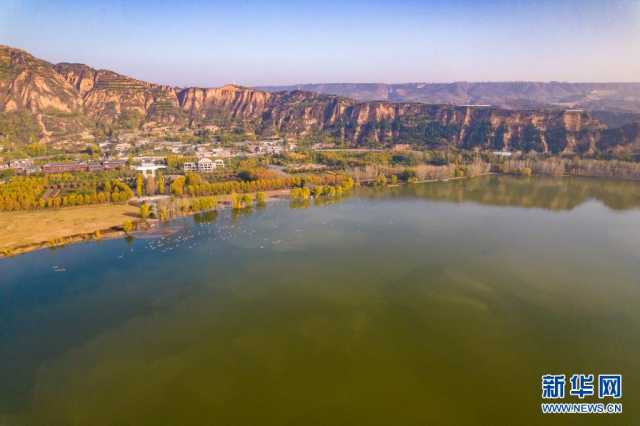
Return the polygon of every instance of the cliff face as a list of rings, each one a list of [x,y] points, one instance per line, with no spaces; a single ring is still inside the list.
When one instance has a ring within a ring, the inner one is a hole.
[[[46,62],[37,59],[23,51],[5,48],[0,48],[0,107],[2,111],[26,110],[36,114],[46,110],[50,108],[65,112],[71,112],[81,108],[81,103],[74,88]]]
[[[0,46],[0,113],[24,112],[34,117],[42,131],[40,136],[42,140],[73,138],[79,135],[89,136],[98,123],[118,124],[122,117],[134,115],[139,118],[139,125],[151,126],[158,125],[178,128],[214,124],[225,127],[242,126],[262,134],[278,134],[300,137],[320,131],[352,145],[372,145],[406,143],[429,147],[456,146],[467,149],[510,149],[556,153],[565,152],[640,151],[640,127],[634,124],[612,129],[582,110],[517,110],[476,106],[431,105],[420,103],[397,103],[385,101],[359,102],[349,98],[295,90],[272,93],[233,85],[216,88],[180,88],[158,85],[134,79],[106,70],[96,70],[85,65],[64,63],[53,65],[35,58],[26,52]]]

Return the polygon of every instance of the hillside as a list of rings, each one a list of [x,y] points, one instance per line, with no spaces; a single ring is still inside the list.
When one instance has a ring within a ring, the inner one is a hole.
[[[578,108],[594,111],[606,111],[640,113],[640,83],[581,83],[559,82],[453,82],[451,83],[416,83],[394,84],[359,83],[349,84],[344,83],[330,84],[308,84],[288,86],[267,86],[260,89],[272,92],[280,91],[299,90],[349,97],[359,101],[419,102],[433,104],[474,105],[490,105],[501,108],[514,109],[549,107],[562,108]]]
[[[179,129],[213,125],[223,128],[239,128],[261,135],[277,134],[294,138],[324,135],[350,146],[362,145],[373,146],[407,143],[425,147],[457,146],[462,148],[505,149],[558,153],[565,152],[592,153],[613,151],[624,153],[640,153],[640,124],[626,124],[614,130],[603,122],[583,110],[546,109],[510,109],[498,107],[438,105],[413,102],[370,101],[364,102],[341,96],[321,94],[298,90],[271,92],[231,85],[218,88],[182,88],[159,85],[130,78],[108,70],[97,70],[82,64],[51,64],[20,50],[2,46],[0,50],[0,141],[15,143],[90,140],[101,135],[105,128],[124,128],[131,129],[152,128]]]

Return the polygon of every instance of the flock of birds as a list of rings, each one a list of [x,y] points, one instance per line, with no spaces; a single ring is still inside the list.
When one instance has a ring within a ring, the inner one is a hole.
[[[258,249],[273,248],[279,245],[285,246],[300,239],[303,228],[290,228],[291,223],[278,220],[242,220],[248,218],[235,218],[224,214],[220,214],[212,220],[204,220],[200,221],[193,218],[184,218],[164,224],[150,232],[145,232],[137,234],[124,250],[115,252],[118,259],[130,258],[133,254],[147,251],[165,255],[178,254],[183,255],[185,250],[196,251],[193,255],[209,255],[217,251],[233,248],[248,249]],[[55,272],[67,272],[67,268],[59,265],[53,265],[51,269]],[[322,221],[322,226],[328,226],[327,221]]]
[[[166,228],[161,229],[161,236],[152,234],[146,235],[141,235],[141,239],[148,240],[142,249],[168,254],[181,249],[186,250],[194,250],[205,245],[210,253],[221,246],[212,242],[214,241],[223,244],[228,243],[245,247],[264,249],[268,246],[282,244],[282,239],[273,239],[264,234],[273,235],[272,231],[265,233],[263,229],[255,227],[255,223],[243,223],[243,221],[234,221],[227,218],[218,218],[217,220],[210,222],[188,224],[187,219],[173,224]],[[134,246],[129,248],[129,252],[133,252]],[[275,223],[273,227],[279,227]]]

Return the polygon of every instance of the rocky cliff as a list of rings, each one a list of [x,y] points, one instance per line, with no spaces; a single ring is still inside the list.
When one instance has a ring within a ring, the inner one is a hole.
[[[613,130],[584,110],[538,109],[518,110],[493,107],[438,105],[381,101],[360,102],[346,97],[313,93],[299,90],[270,92],[232,85],[216,88],[181,88],[159,85],[134,79],[106,70],[97,70],[85,65],[64,63],[54,65],[38,59],[24,51],[0,46],[0,113],[4,117],[13,114],[21,114],[33,120],[40,130],[39,136],[43,141],[91,137],[97,127],[105,124],[117,126],[124,122],[138,126],[161,126],[171,128],[194,128],[211,124],[227,128],[240,127],[262,134],[279,134],[294,137],[323,134],[350,145],[387,145],[405,143],[432,147],[455,146],[467,149],[479,148],[496,150],[509,149],[557,153],[566,152],[592,153],[608,151],[640,152],[640,126],[632,123]]]

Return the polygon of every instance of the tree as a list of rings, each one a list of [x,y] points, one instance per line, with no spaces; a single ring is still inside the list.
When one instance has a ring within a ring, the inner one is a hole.
[[[145,187],[147,196],[148,195],[155,195],[156,189],[156,184],[154,176],[150,176],[146,178]]]
[[[138,197],[142,197],[143,195],[143,190],[144,178],[142,174],[138,174],[136,178],[136,193]]]
[[[387,185],[387,179],[385,175],[381,174],[379,175],[378,175],[375,182],[376,186],[380,186],[382,187]]]
[[[253,201],[253,199],[251,195],[249,194],[243,194],[241,199],[241,203],[243,208],[247,208],[250,207]]]
[[[157,186],[157,190],[160,195],[164,194],[165,190],[165,181],[164,177],[162,173],[159,173],[158,175]]]
[[[232,193],[231,196],[231,206],[233,210],[238,210],[242,208],[242,203],[240,195],[235,193]]]
[[[131,234],[130,233],[133,229],[133,223],[130,221],[128,220],[124,222],[122,226],[123,231],[127,234]]]
[[[519,170],[520,175],[528,177],[532,176],[533,173],[531,168],[527,167],[524,167]]]
[[[146,220],[150,215],[150,206],[145,203],[143,203],[140,207],[140,217],[144,220]]]
[[[183,176],[179,176],[171,183],[170,188],[172,194],[178,196],[182,196],[184,193],[185,178]]]

